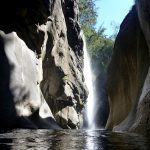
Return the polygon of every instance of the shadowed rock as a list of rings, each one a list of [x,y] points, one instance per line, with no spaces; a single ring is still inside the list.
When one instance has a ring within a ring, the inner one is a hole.
[[[116,39],[113,54],[112,60],[108,69],[108,89],[110,108],[110,112],[109,117],[106,128],[115,130],[136,132],[144,134],[149,134],[149,127],[150,123],[149,119],[150,115],[149,109],[149,91],[150,87],[149,80],[149,48],[150,50],[149,43],[150,27],[149,20],[150,4],[148,0],[143,1],[137,0],[135,5],[129,13],[121,24],[119,33]]]
[[[57,124],[58,124],[64,128],[78,128],[80,125],[80,120],[82,108],[86,95],[85,85],[83,79],[83,70],[82,41],[80,35],[79,26],[74,26],[74,29],[69,32],[70,36],[76,34],[75,40],[80,42],[76,42],[76,49],[68,43],[70,43],[70,39],[68,39],[68,33],[67,31],[70,25],[66,23],[65,19],[72,17],[74,23],[78,25],[77,13],[74,17],[65,15],[64,16],[64,11],[69,8],[65,1],[33,0],[16,0],[12,1],[8,0],[0,4],[0,16],[1,20],[0,25],[0,69],[0,129],[21,128],[32,128],[36,129],[38,128],[61,129]],[[70,7],[70,11],[74,12],[75,7]],[[75,0],[74,3],[77,7],[77,3]],[[77,54],[79,50],[80,55]],[[5,16],[3,15],[6,10]]]

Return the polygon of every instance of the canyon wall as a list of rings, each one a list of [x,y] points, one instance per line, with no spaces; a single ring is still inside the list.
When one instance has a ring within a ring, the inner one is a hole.
[[[145,134],[149,134],[150,128],[150,109],[149,105],[150,101],[150,84],[149,61],[149,55],[150,49],[149,44],[150,26],[149,22],[150,2],[147,0],[141,1],[143,0],[137,0],[135,5],[129,13],[125,18],[120,27],[120,30],[117,37],[115,42],[113,54],[111,62],[108,69],[108,92],[109,98],[110,112],[106,127],[108,129],[112,129],[115,131],[120,131],[135,132]]]
[[[1,3],[0,8],[0,16],[1,20],[0,25],[0,90],[0,129],[23,128],[48,128],[52,129],[69,128],[79,128],[82,124],[82,111],[87,95],[86,87],[84,83],[83,70],[83,42],[79,24],[78,21],[78,0],[16,0],[12,1],[8,0]]]

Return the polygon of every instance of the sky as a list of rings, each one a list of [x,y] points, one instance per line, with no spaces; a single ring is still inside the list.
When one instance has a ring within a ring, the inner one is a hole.
[[[96,3],[98,17],[96,26],[97,30],[99,26],[104,25],[102,26],[106,28],[105,34],[106,36],[110,36],[112,35],[114,31],[113,26],[111,26],[111,22],[115,22],[116,25],[120,25],[124,18],[132,7],[132,6],[134,2],[134,0],[96,0],[95,5]]]

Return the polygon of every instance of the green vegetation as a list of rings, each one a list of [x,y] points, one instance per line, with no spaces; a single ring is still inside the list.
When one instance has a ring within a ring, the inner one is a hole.
[[[99,61],[95,63],[104,70],[102,71],[106,71],[106,69],[110,61],[111,56],[114,42],[113,39],[109,38],[107,38],[104,34],[105,28],[102,26],[100,26],[98,32],[95,28],[95,27],[97,20],[97,15],[96,11],[97,9],[94,3],[94,0],[79,0],[80,19],[80,23],[86,37],[87,43],[87,47],[90,55],[92,59],[92,63],[96,62],[94,61]]]

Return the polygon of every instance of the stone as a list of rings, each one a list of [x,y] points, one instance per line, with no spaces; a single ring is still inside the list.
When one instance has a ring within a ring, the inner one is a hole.
[[[0,72],[0,129],[23,128],[34,128],[61,129],[61,127],[66,128],[78,128],[80,125],[79,118],[82,120],[81,112],[87,96],[86,86],[84,82],[83,71],[83,41],[80,35],[80,27],[78,21],[78,2],[75,0],[54,1],[44,0],[25,0],[21,1],[17,0],[12,1],[8,0],[0,4],[0,16],[1,20],[0,27]],[[6,17],[3,17],[3,10],[8,10]],[[66,122],[65,125],[59,121],[65,118]],[[72,37],[77,42],[72,44]],[[8,2],[11,8],[8,8]],[[72,12],[69,14],[65,12]]]
[[[52,18],[56,21],[51,21],[47,22],[48,38],[48,42],[51,42],[51,45],[48,46],[46,51],[45,58],[43,61],[43,69],[45,70],[43,73],[43,80],[41,84],[41,88],[53,113],[56,118],[57,122],[61,125],[62,119],[66,121],[69,120],[60,114],[62,113],[67,115],[64,116],[72,116],[71,111],[68,111],[68,105],[73,107],[70,109],[76,110],[76,116],[82,111],[82,103],[84,103],[87,94],[83,76],[83,52],[81,55],[79,51],[83,51],[82,39],[80,36],[80,27],[75,25],[78,25],[78,20],[77,15],[71,15],[65,12],[71,9],[73,14],[77,11],[78,13],[77,1],[64,1],[61,10],[61,1],[55,1],[54,6],[52,13]],[[79,118],[77,117],[71,117],[71,122],[77,122],[76,127],[77,129],[80,123],[78,123]],[[71,128],[67,122],[62,125],[63,128]],[[72,45],[70,42],[72,42],[72,38],[77,42]],[[72,19],[74,23],[67,22],[70,19]],[[77,99],[75,95],[79,95]],[[73,36],[76,34],[75,38]],[[75,7],[71,5],[77,6]]]
[[[108,69],[108,90],[110,109],[109,117],[108,119],[106,128],[115,130],[113,131],[118,131],[135,132],[143,134],[150,134],[149,126],[150,124],[149,119],[150,115],[149,110],[149,103],[150,99],[149,98],[150,84],[149,80],[150,76],[149,69],[149,34],[150,28],[148,16],[145,14],[149,11],[149,1],[147,0],[141,2],[141,0],[137,0],[131,11],[129,13],[125,18],[120,27],[120,30],[116,39],[112,59]]]

